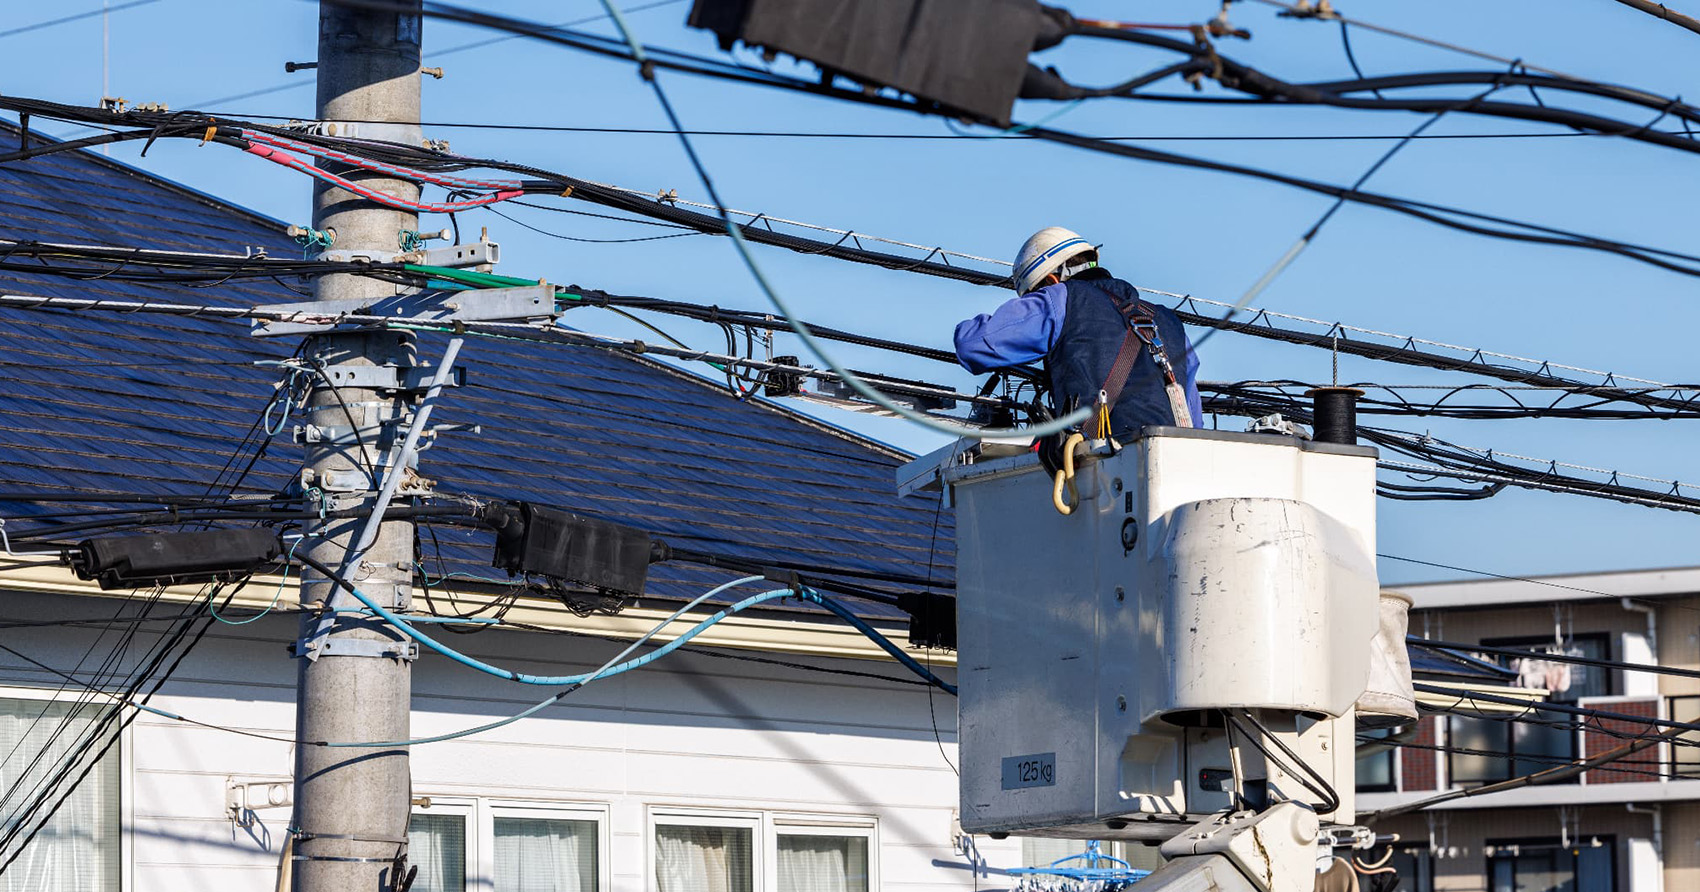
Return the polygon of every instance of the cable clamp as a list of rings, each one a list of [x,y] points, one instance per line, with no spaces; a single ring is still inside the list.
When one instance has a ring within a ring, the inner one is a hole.
[[[322,833],[302,830],[298,828],[290,828],[288,832],[298,841],[306,841],[314,839],[330,839],[406,846],[409,841],[405,838],[394,838],[367,836],[355,834],[340,834]]]
[[[566,198],[567,197],[571,197],[575,190],[574,186],[568,185],[564,191],[560,193],[560,197]]]
[[[218,128],[216,123],[216,119],[210,119],[199,145],[205,145],[213,139],[217,132]]]
[[[419,654],[417,642],[410,640],[404,641],[341,637],[327,637],[315,642],[309,643],[304,646],[299,642],[289,645],[292,656],[304,656],[307,651],[314,651],[319,657],[330,656],[340,656],[394,659],[411,662],[417,659]]]
[[[775,568],[763,568],[763,579],[784,586],[796,596],[801,597],[806,587],[802,584],[799,574],[794,570]]]

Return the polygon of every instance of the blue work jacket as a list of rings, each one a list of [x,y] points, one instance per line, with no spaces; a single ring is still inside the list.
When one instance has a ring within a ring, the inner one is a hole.
[[[959,363],[975,375],[1042,359],[1051,381],[1052,410],[1060,415],[1077,407],[1091,405],[1109,372],[1127,329],[1111,295],[1126,300],[1138,299],[1134,287],[1100,270],[1089,270],[1062,283],[1051,285],[1007,301],[994,312],[963,321],[955,328],[954,343]],[[1156,362],[1143,350],[1112,413],[1113,428],[1120,432],[1134,431],[1147,424],[1174,424]],[[1199,362],[1177,316],[1168,308],[1151,304],[1167,353],[1181,383],[1195,425],[1202,423],[1203,411],[1196,384]]]

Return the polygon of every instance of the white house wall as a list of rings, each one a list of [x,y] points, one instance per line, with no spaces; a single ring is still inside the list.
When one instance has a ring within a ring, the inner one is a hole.
[[[660,809],[706,810],[771,821],[786,815],[873,825],[876,870],[882,888],[924,891],[975,888],[975,879],[952,843],[958,780],[945,758],[955,761],[955,701],[935,691],[936,738],[926,688],[680,652],[637,671],[588,686],[540,715],[467,739],[415,747],[412,765],[416,797],[430,797],[446,809],[471,802],[538,802],[582,807],[606,815],[610,892],[651,892],[648,842],[652,815]],[[289,809],[262,809],[252,829],[237,828],[225,815],[226,781],[289,780],[292,746],[142,714],[128,738],[130,860],[124,873],[128,892],[270,891]],[[295,635],[296,619],[282,615],[243,626],[215,626],[152,704],[212,724],[289,738],[294,726],[295,665],[283,647]],[[554,692],[487,677],[430,654],[416,664],[413,704],[414,736],[451,732],[512,714]],[[536,673],[562,675],[594,669],[620,645],[565,635],[491,631],[471,636],[443,636],[479,657]],[[93,629],[54,626],[3,632],[8,644],[49,665],[69,671],[90,646],[111,648]],[[7,620],[112,616],[113,600],[7,593],[0,614]],[[53,690],[60,679],[0,654],[0,684]],[[786,657],[812,665],[905,677],[895,663]],[[979,851],[996,866],[1016,866],[1019,844],[980,839]],[[1005,887],[1007,879],[980,877],[980,889]],[[144,632],[144,642],[164,629],[161,623]]]

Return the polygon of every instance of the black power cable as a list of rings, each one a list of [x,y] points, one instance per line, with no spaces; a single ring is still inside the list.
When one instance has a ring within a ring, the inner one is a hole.
[[[1583,405],[1566,405],[1565,400],[1585,395],[1574,389],[1554,390],[1554,398],[1537,403],[1522,400],[1512,389],[1485,384],[1464,385],[1439,389],[1443,395],[1435,399],[1418,401],[1406,396],[1401,386],[1356,382],[1343,385],[1364,390],[1383,390],[1394,398],[1386,399],[1366,395],[1357,400],[1357,414],[1363,416],[1437,417],[1483,420],[1534,418],[1553,418],[1591,420],[1679,420],[1700,418],[1700,389],[1683,398],[1688,407],[1680,409],[1663,409],[1623,400],[1636,408],[1606,408],[1619,400],[1616,396],[1591,396]],[[1296,404],[1306,392],[1320,385],[1291,380],[1235,382],[1198,382],[1201,393],[1207,392],[1221,407],[1233,407],[1238,411],[1225,414],[1266,415]],[[1458,395],[1476,393],[1503,397],[1509,405],[1452,402]],[[1626,396],[1645,395],[1646,389],[1630,388],[1618,392]]]
[[[1415,692],[1439,695],[1457,699],[1459,703],[1470,702],[1519,707],[1527,711],[1549,712],[1580,717],[1691,732],[1700,732],[1700,723],[1678,721],[1575,706],[1547,701],[1534,701],[1486,693],[1438,686],[1419,682],[1414,685]]]
[[[1572,656],[1564,654],[1494,646],[1443,641],[1407,635],[1407,644],[1444,651],[1483,653],[1627,671],[1700,679],[1700,670]]]
[[[1561,757],[1517,753],[1468,747],[1435,745],[1360,736],[1356,741],[1362,745],[1377,745],[1397,749],[1410,749],[1452,755],[1475,756],[1509,762],[1524,762],[1532,764],[1564,767],[1576,764],[1576,760]],[[1616,760],[1596,770],[1617,772],[1665,780],[1684,780],[1693,779],[1692,775],[1660,771],[1652,769],[1630,767],[1620,763],[1626,761],[1636,765],[1657,765],[1659,761],[1631,758],[1634,754],[1626,752],[1622,760]]]
[[[291,278],[313,278],[338,274],[355,274],[420,288],[428,281],[426,275],[406,272],[404,264],[361,261],[333,261],[274,258],[258,252],[248,256],[206,254],[108,246],[55,244],[29,240],[0,240],[0,271],[83,280],[109,280],[173,284],[188,287],[213,287],[240,280]]]
[[[1481,235],[1609,252],[1688,275],[1700,276],[1700,266],[1672,262],[1669,257],[1700,265],[1700,258],[1433,204],[1416,202],[1238,165],[1110,143],[1090,137],[1033,126],[1025,131],[1033,136],[1109,154],[1255,177],[1342,199],[1403,213],[1426,221]],[[662,49],[646,49],[651,66],[886,106],[931,112],[939,109],[874,93],[836,89],[831,80],[819,83],[754,72],[711,60]],[[480,25],[605,55],[630,60],[630,53],[620,42],[480,12],[441,2],[426,2],[424,15]],[[571,186],[575,192],[589,183],[532,169],[550,179],[538,185],[536,191],[561,191],[561,185]],[[382,0],[333,0],[341,4],[370,9],[397,10],[400,5]],[[1197,47],[1166,38],[1152,38],[1193,56]],[[493,168],[525,173],[519,165],[487,164]],[[1233,71],[1251,81],[1254,71],[1241,65]],[[1614,89],[1628,96],[1648,97],[1643,93],[1598,85],[1602,89]],[[724,232],[717,217],[708,217],[715,222],[708,232]],[[753,242],[759,230],[747,227],[743,234]],[[1627,133],[1636,125],[1614,123]],[[1115,35],[1140,34],[1110,30]]]
[[[122,733],[135,719],[138,711],[115,709],[106,711],[80,745],[63,759],[44,790],[40,786],[28,807],[11,815],[7,832],[0,836],[0,854],[16,847],[0,864],[1,875],[26,851],[29,845],[117,742]],[[213,623],[209,614],[217,589],[201,602],[203,608],[201,626],[172,660],[172,652],[181,644],[196,620],[183,622],[156,647],[153,656],[132,676],[136,681],[118,697],[123,702],[133,701],[149,679],[153,680],[152,686],[138,701],[144,705],[158,692],[202,639]],[[226,606],[245,583],[245,579],[232,589],[225,599]],[[34,825],[19,839],[19,834],[33,821]],[[169,658],[170,665],[160,669]],[[65,784],[74,771],[75,777]]]
[[[1606,251],[1687,275],[1700,275],[1700,257],[1612,240],[1424,202],[1417,202],[1243,166],[1112,143],[1091,137],[1033,126],[1025,132],[1036,137],[1119,156],[1249,176],[1405,214],[1470,233],[1522,241]],[[525,186],[526,190],[559,194],[584,192],[585,200],[607,200],[606,189],[570,177],[517,164],[466,158],[390,144],[357,143],[359,151],[373,159],[410,163],[422,170],[459,170],[478,166],[547,178]],[[711,60],[664,50],[650,50],[650,65],[885,106],[927,111],[927,107],[877,94],[869,96],[823,84],[749,71]],[[496,28],[628,60],[629,52],[615,41],[473,11],[442,3],[426,3],[424,14]],[[155,122],[157,136],[205,138],[207,125],[215,132],[214,141],[246,147],[246,140],[224,133],[242,129],[199,119],[186,126],[206,125],[198,132],[184,132],[184,112],[166,116],[132,111],[118,117]],[[38,101],[0,100],[0,106],[22,113],[111,122],[113,113]],[[325,146],[340,144],[337,139],[253,124],[247,128]],[[398,4],[363,0],[335,0],[340,3],[370,9],[399,9]],[[1143,35],[1190,54],[1197,48],[1183,42]],[[904,259],[886,255],[882,264],[896,269],[911,266]],[[1643,93],[1598,85],[1624,97],[1648,97]],[[1426,107],[1430,112],[1453,107],[1457,100],[1445,100]],[[1241,65],[1232,71],[1250,83],[1255,72]],[[721,232],[718,217],[699,215],[714,223],[704,232]],[[766,243],[755,228],[745,230],[746,238]],[[1627,134],[1644,128],[1615,122]],[[1673,113],[1686,111],[1672,100],[1666,104]],[[1139,32],[1112,31],[1123,40]],[[1647,128],[1639,135],[1650,138],[1657,133]],[[1678,137],[1666,137],[1685,145],[1695,145]]]
[[[1282,767],[1303,787],[1321,799],[1314,807],[1318,814],[1331,814],[1340,808],[1340,796],[1327,780],[1258,719],[1252,709],[1222,710],[1223,718],[1236,728],[1242,736],[1271,762]],[[1265,746],[1264,739],[1271,743],[1293,763],[1287,763],[1278,757]],[[1242,720],[1252,726],[1256,733],[1241,725]]]
[[[1225,87],[1274,103],[1326,105],[1351,109],[1432,112],[1443,110],[1459,100],[1441,99],[1354,98],[1347,94],[1439,86],[1517,86],[1578,94],[1631,104],[1700,125],[1700,109],[1672,98],[1616,85],[1527,72],[1517,68],[1507,72],[1457,71],[1399,75],[1300,84],[1285,81],[1221,55],[1214,48],[1141,31],[1076,25],[1071,32],[1075,35],[1128,42],[1172,51],[1209,64],[1210,75]],[[1700,152],[1700,143],[1688,136],[1652,130],[1652,123],[1642,125],[1547,105],[1480,101],[1461,111],[1472,114],[1540,122],[1640,140],[1683,151]]]
[[[1454,357],[1421,350],[1411,344],[1396,346],[1361,342],[1339,336],[1337,332],[1314,332],[1277,328],[1263,314],[1245,322],[1218,319],[1202,312],[1187,298],[1176,310],[1184,322],[1289,343],[1326,348],[1351,355],[1440,369],[1462,371],[1513,382],[1542,386],[1587,388],[1593,385],[1559,377],[1546,369],[1528,370],[1498,366],[1479,357]],[[457,169],[485,165],[554,177],[570,186],[574,197],[627,210],[700,232],[723,235],[720,219],[618,190],[527,167],[465,159],[403,147],[388,146],[383,152],[397,157],[399,162],[424,166],[425,161]],[[1009,287],[1009,277],[924,258],[917,259],[863,249],[849,236],[830,242],[790,235],[751,225],[743,231],[749,240],[796,251],[985,285]],[[1671,408],[1688,408],[1694,400],[1649,393],[1625,398],[1638,404]],[[377,152],[367,143],[311,137],[321,143],[353,151]],[[1440,206],[1409,203],[1413,207],[1444,211]],[[304,139],[303,135],[276,128],[276,132]],[[1338,187],[1322,186],[1325,193],[1338,195]],[[1610,249],[1603,241],[1593,240],[1595,248]],[[1561,230],[1542,229],[1546,232],[1574,236]],[[0,107],[19,100],[0,100]],[[53,106],[74,111],[77,107]],[[1658,249],[1637,249],[1657,253]],[[1601,386],[1599,391],[1616,390]]]
[[[1478,357],[1453,357],[1408,346],[1381,345],[1351,339],[1334,332],[1309,332],[1275,328],[1262,313],[1243,323],[1201,313],[1187,298],[1174,308],[1184,322],[1382,361],[1490,377],[1520,385],[1561,391],[1565,395],[1598,397],[1598,403],[1623,402],[1645,407],[1648,411],[1617,414],[1525,406],[1519,402],[1516,408],[1446,409],[1443,398],[1424,408],[1405,399],[1384,401],[1371,397],[1359,402],[1362,414],[1437,415],[1466,418],[1540,417],[1606,418],[1679,418],[1700,416],[1700,387],[1683,396],[1652,387],[1633,388],[1576,381],[1545,371],[1532,371],[1494,364]],[[703,321],[725,321],[769,331],[790,331],[789,320],[777,314],[629,295],[617,295],[598,290],[574,288],[562,292],[562,298],[590,305],[644,310]],[[956,356],[951,350],[874,337],[809,323],[810,330],[820,338],[895,352],[956,365]],[[1268,414],[1291,400],[1265,398],[1254,384],[1213,384],[1220,408],[1232,415],[1236,406],[1252,414]],[[1040,371],[1018,367],[1007,371],[1026,379],[1041,379]],[[1298,382],[1264,382],[1272,386],[1289,385],[1309,389]],[[1490,385],[1464,385],[1451,392],[1456,393]]]

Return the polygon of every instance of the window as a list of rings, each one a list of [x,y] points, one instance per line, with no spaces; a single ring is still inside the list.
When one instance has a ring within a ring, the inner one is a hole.
[[[594,892],[598,887],[598,826],[596,821],[527,817],[498,816],[493,819],[496,892]]]
[[[1488,876],[1490,892],[1615,892],[1614,837],[1592,837],[1585,843],[1564,847],[1555,839],[1519,840],[1504,842],[1490,842],[1484,849],[1488,856]]]
[[[651,892],[875,892],[879,891],[877,824],[872,817],[758,812],[729,812],[664,809],[651,813]]]
[[[754,826],[717,826],[705,823],[666,823],[658,819],[655,828],[655,876],[659,892],[753,892],[755,875]]]
[[[415,814],[411,816],[407,832],[409,864],[419,869],[411,889],[417,892],[464,892],[466,887],[467,849],[466,816],[458,814]]]
[[[854,827],[799,824],[776,819],[777,892],[872,892],[875,888],[871,871],[872,825]]]
[[[1448,754],[1448,773],[1454,785],[1486,783],[1530,774],[1579,758],[1579,737],[1574,730],[1529,723],[1452,716],[1448,721],[1449,744],[1456,750],[1478,750],[1475,754],[1455,752]],[[1575,665],[1569,667],[1569,689],[1552,693],[1551,701],[1570,704],[1583,697],[1611,695],[1611,674],[1602,668]],[[1571,642],[1583,658],[1610,659],[1609,639],[1603,634],[1578,635]],[[1552,643],[1551,638],[1504,638],[1483,640],[1486,645],[1537,650]],[[1490,658],[1507,666],[1514,657],[1499,656]],[[1562,782],[1578,783],[1579,776]]]
[[[419,868],[412,892],[604,892],[608,885],[604,808],[533,802],[432,796],[430,806],[412,814],[408,833],[410,863]]]
[[[101,759],[45,824],[30,847],[0,877],[0,892],[70,892],[74,890],[119,888],[121,820],[118,803],[121,778],[119,752],[115,747]],[[29,791],[55,771],[58,762],[77,745],[111,707],[82,700],[0,699],[0,791]]]
[[[1679,736],[1680,743],[1673,743],[1669,745],[1671,763],[1670,772],[1675,775],[1685,777],[1700,777],[1700,735],[1690,732]],[[1682,722],[1700,722],[1700,696],[1688,695],[1668,697],[1668,715],[1672,720]]]
[[[1385,792],[1395,790],[1395,765],[1396,751],[1394,747],[1377,744],[1365,738],[1385,739],[1405,730],[1399,727],[1359,731],[1358,754],[1355,761],[1356,771],[1355,788],[1360,792]]]

